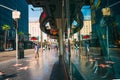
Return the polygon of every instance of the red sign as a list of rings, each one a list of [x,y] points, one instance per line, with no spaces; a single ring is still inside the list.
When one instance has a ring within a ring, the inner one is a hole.
[[[90,35],[85,35],[81,38],[86,39],[90,39]]]
[[[31,37],[31,40],[37,40],[39,39],[35,37]]]

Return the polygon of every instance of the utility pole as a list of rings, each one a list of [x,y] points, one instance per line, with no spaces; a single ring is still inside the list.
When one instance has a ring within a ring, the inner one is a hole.
[[[106,24],[106,47],[108,59],[109,59],[110,55],[109,54],[109,31],[108,24]],[[111,8],[107,7],[102,9],[103,17],[107,18],[108,17],[111,15],[110,9]]]
[[[41,33],[41,53],[43,53],[43,39],[42,30]]]

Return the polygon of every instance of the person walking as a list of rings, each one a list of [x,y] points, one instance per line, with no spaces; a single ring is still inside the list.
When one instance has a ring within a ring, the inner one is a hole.
[[[35,50],[35,58],[39,58],[39,50],[40,46],[37,44],[36,43],[34,48]]]

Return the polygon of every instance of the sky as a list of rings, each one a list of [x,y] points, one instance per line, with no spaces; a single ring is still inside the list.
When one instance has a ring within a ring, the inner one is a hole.
[[[39,20],[40,15],[42,11],[42,10],[43,9],[34,7],[31,5],[29,5],[29,21],[35,21]],[[90,14],[91,14],[90,10],[90,6],[84,6],[84,8],[83,6],[81,10],[83,13],[85,21],[86,20],[90,20],[91,19]],[[32,9],[33,9],[33,10],[32,11]]]
[[[29,21],[35,21],[39,20],[40,15],[42,11],[40,8],[33,7],[32,5],[29,5]],[[33,10],[32,11],[32,9],[33,9]]]

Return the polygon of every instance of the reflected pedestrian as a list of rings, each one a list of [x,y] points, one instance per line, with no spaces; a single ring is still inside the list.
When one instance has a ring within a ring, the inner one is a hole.
[[[48,50],[50,50],[50,43],[48,46]]]
[[[58,50],[58,46],[56,46],[58,45],[54,46],[54,50]]]
[[[85,41],[85,55],[88,56],[89,48],[89,42],[87,41]]]

